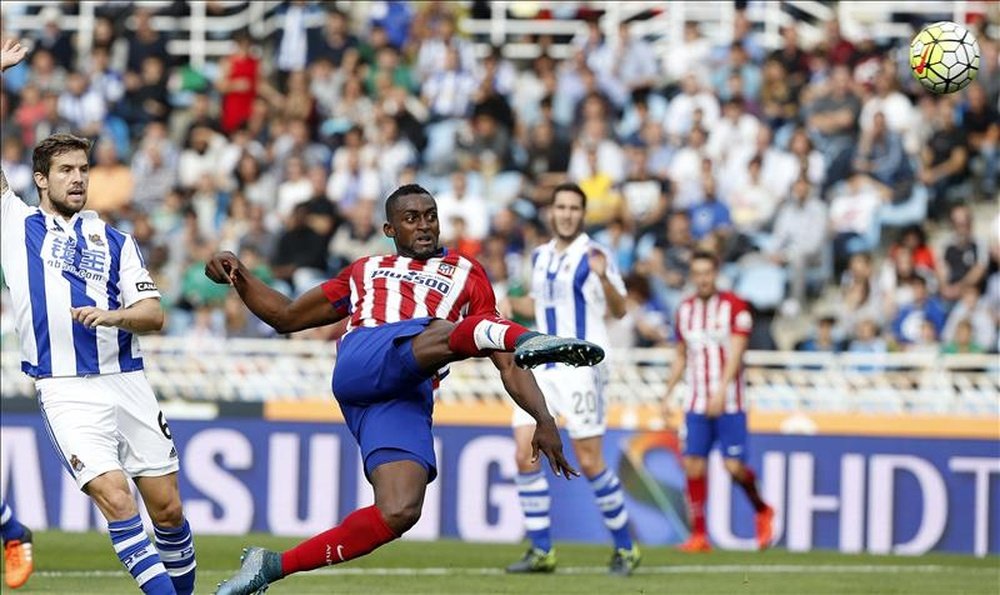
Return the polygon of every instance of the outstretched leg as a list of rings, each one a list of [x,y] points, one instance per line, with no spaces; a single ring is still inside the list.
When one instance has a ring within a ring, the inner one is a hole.
[[[243,556],[241,569],[229,580],[220,585],[217,595],[250,595],[289,575],[344,562],[363,556],[400,536],[412,527],[419,519],[428,478],[428,469],[413,460],[397,460],[377,466],[370,474],[375,494],[375,505],[353,511],[338,526],[317,535],[282,553],[250,547]]]
[[[473,357],[484,357],[495,351],[515,353],[515,363],[523,368],[531,368],[543,363],[554,362],[580,366],[597,365],[604,357],[604,351],[598,346],[583,340],[553,336],[535,332],[497,315],[477,315],[466,317],[457,324],[439,319],[433,321],[411,341],[415,360],[423,370],[433,371],[450,363]]]

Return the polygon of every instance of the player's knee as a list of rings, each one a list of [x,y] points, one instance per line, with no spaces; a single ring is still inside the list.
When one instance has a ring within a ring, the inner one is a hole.
[[[379,507],[385,519],[386,523],[397,535],[401,535],[410,529],[419,521],[421,514],[421,504],[418,502],[404,502],[399,503],[391,503]]]
[[[90,492],[91,497],[108,520],[112,521],[119,520],[124,520],[133,517],[138,511],[134,498],[129,490],[116,487],[106,489],[94,490]]]
[[[699,478],[705,476],[706,468],[705,460],[697,457],[688,457],[684,459],[684,467],[686,475],[691,478]]]
[[[179,499],[174,499],[155,507],[148,507],[151,519],[155,525],[162,527],[167,527],[172,528],[181,526],[184,519],[182,505]]]
[[[744,465],[739,459],[724,459],[724,465],[728,473],[733,477],[738,479],[742,478]]]

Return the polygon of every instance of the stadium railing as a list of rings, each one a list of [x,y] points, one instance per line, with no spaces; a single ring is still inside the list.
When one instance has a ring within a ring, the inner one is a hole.
[[[845,37],[855,40],[868,35],[883,39],[902,39],[914,34],[911,25],[897,18],[904,14],[917,19],[948,19],[962,23],[972,14],[1000,15],[997,3],[983,0],[929,1],[907,3],[903,10],[897,2],[861,1],[832,3],[813,0],[788,0],[781,2],[751,2],[746,12],[765,48],[772,49],[780,45],[780,27],[797,21],[803,43],[808,46],[821,40],[824,34],[823,23],[835,17],[839,19]],[[616,39],[618,22],[633,20],[633,34],[649,39],[660,56],[668,56],[671,45],[682,39],[684,22],[699,22],[703,35],[720,45],[730,39],[736,4],[731,1],[691,1],[665,2],[642,0],[629,2],[593,0],[580,5],[606,13],[600,24],[609,38]],[[263,0],[246,3],[242,9],[225,16],[208,15],[205,2],[189,1],[191,16],[154,16],[151,22],[155,29],[170,34],[168,53],[188,57],[193,66],[200,67],[229,53],[233,49],[232,33],[246,27],[258,40],[269,36],[281,26],[280,1]],[[460,29],[475,38],[478,55],[488,54],[490,45],[500,45],[508,59],[529,59],[538,55],[540,47],[525,40],[526,36],[555,35],[550,52],[554,58],[566,58],[573,52],[567,38],[585,30],[585,21],[578,19],[513,18],[507,10],[514,8],[514,2],[498,0],[490,3],[490,17],[482,19],[463,18]],[[45,14],[25,14],[53,5],[43,1],[7,0],[1,4],[6,29],[21,32],[39,31],[44,27]],[[89,49],[95,15],[100,2],[80,2],[78,16],[65,16],[58,22],[64,31],[81,33],[77,38],[78,49],[84,56]],[[361,3],[325,2],[353,15],[363,16],[367,10]],[[308,27],[323,26],[323,15],[318,12],[307,16]],[[146,0],[143,4],[153,10],[170,6],[169,0]],[[530,2],[536,8],[556,8],[557,2]],[[125,28],[134,29],[134,17],[128,17]],[[467,8],[472,2],[463,1],[458,3]]]
[[[755,410],[763,412],[805,412],[954,415],[983,417],[1000,416],[1000,359],[995,355],[941,355],[925,353],[892,353],[881,355],[852,353],[836,354],[768,351],[750,351],[746,357],[747,397]],[[333,344],[308,340],[202,339],[152,336],[141,339],[147,374],[160,399],[196,402],[239,401],[286,401],[328,399],[335,352]],[[663,393],[674,352],[669,348],[614,351],[607,394],[612,404],[628,407],[655,406]],[[493,404],[508,402],[496,370],[488,360],[471,360],[452,365],[450,374],[442,384],[439,397],[444,403]],[[4,340],[0,394],[6,398],[31,398],[35,393],[30,379],[20,372],[20,356],[15,339]]]

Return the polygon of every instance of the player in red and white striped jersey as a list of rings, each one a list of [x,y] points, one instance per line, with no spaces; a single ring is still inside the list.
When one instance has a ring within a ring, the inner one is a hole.
[[[680,548],[685,551],[705,552],[711,549],[706,530],[704,506],[707,499],[706,468],[707,457],[715,442],[719,442],[727,471],[745,491],[756,511],[757,541],[760,549],[766,549],[771,543],[773,510],[759,497],[754,471],[746,464],[747,429],[745,411],[745,391],[742,360],[753,325],[752,315],[746,303],[734,293],[717,289],[718,262],[712,253],[696,252],[691,261],[690,274],[696,293],[682,302],[676,313],[675,328],[677,351],[666,392],[666,407],[669,419],[672,392],[683,375],[687,389],[684,401],[686,434],[684,463],[692,525],[691,538]]]
[[[269,288],[230,253],[216,254],[206,267],[206,275],[216,282],[232,284],[251,311],[282,334],[350,319],[339,346],[333,377],[333,390],[347,425],[360,446],[365,473],[374,487],[375,505],[352,512],[338,525],[282,553],[252,547],[245,554],[240,571],[220,586],[219,595],[249,595],[288,575],[356,558],[402,535],[418,521],[427,484],[438,475],[432,435],[433,386],[443,365],[471,357],[490,357],[498,368],[505,387],[516,402],[538,421],[532,444],[536,460],[540,451],[548,458],[556,475],[579,475],[564,458],[558,430],[532,374],[523,369],[549,362],[591,366],[604,357],[602,348],[582,340],[535,333],[498,315],[493,288],[480,264],[440,248],[436,202],[427,190],[413,184],[399,187],[386,199],[385,235],[394,241],[397,254],[360,258],[334,278],[292,300]]]

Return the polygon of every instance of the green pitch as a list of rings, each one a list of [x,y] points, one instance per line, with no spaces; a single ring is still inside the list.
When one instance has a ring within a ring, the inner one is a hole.
[[[505,593],[522,595],[579,593],[586,594],[723,593],[727,594],[880,593],[979,593],[996,595],[1000,590],[1000,559],[931,554],[920,558],[822,553],[794,554],[779,550],[764,553],[720,552],[707,555],[685,555],[662,548],[645,547],[643,565],[632,578],[622,579],[605,576],[610,547],[557,544],[560,568],[553,576],[506,576],[500,569],[523,553],[522,546],[471,544],[453,541],[427,542],[395,542],[358,561],[289,578],[272,587],[267,595],[301,595],[325,593],[390,594],[442,594]],[[114,556],[105,534],[37,532],[35,542],[36,573],[18,593],[97,594],[139,593]],[[282,550],[298,542],[294,539],[254,535],[243,538],[195,536],[198,565],[198,594],[212,593],[216,584],[237,568],[240,549],[245,545],[259,545]]]

